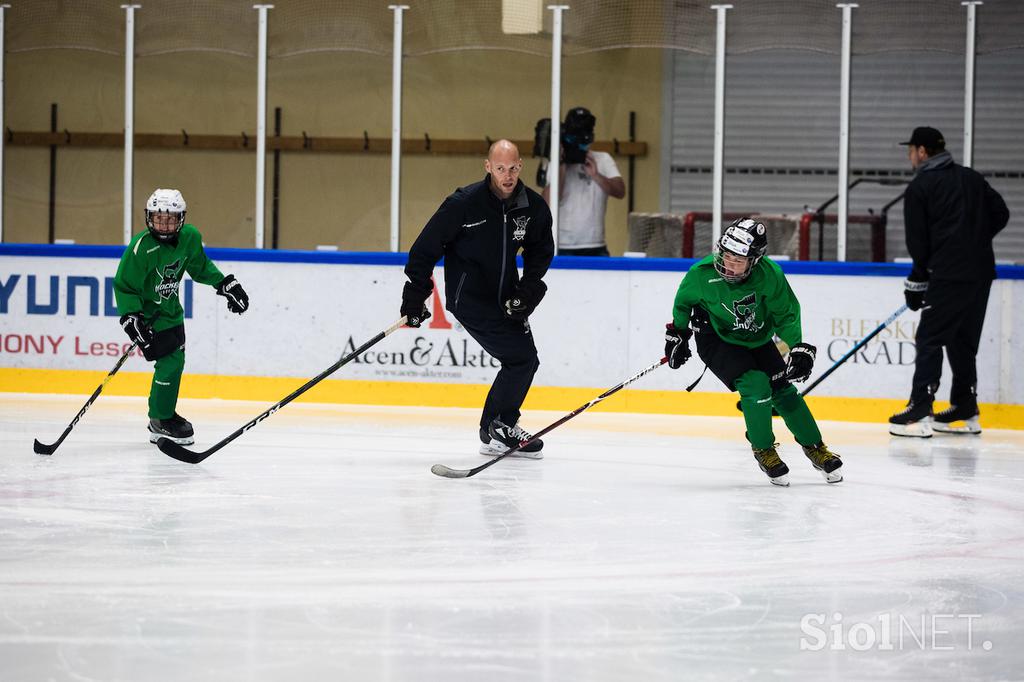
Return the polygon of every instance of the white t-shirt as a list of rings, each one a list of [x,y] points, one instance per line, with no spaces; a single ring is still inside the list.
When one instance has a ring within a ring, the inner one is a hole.
[[[559,210],[558,239],[560,248],[590,248],[605,246],[605,215],[608,196],[594,180],[586,174],[582,164],[571,164],[566,166],[565,180],[559,189]],[[599,173],[607,178],[619,178],[621,175],[611,155],[600,151],[590,151]]]

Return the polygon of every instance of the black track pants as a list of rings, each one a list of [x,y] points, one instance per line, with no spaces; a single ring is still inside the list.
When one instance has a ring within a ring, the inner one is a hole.
[[[992,281],[930,281],[925,297],[926,308],[922,310],[915,338],[917,356],[910,399],[916,404],[930,404],[941,377],[943,353],[944,348],[953,375],[949,402],[958,405],[971,405],[976,401],[975,388],[977,381],[976,360]]]
[[[481,428],[486,429],[495,417],[510,426],[518,422],[521,408],[539,365],[538,354],[528,322],[507,319],[485,320],[467,320],[460,317],[458,320],[483,349],[501,363],[501,368],[497,374],[485,401],[480,422]]]

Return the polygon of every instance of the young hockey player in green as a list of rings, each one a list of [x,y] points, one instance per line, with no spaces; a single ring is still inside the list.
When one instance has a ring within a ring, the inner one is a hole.
[[[772,428],[772,407],[779,413],[813,465],[830,484],[842,481],[840,457],[829,451],[806,404],[790,381],[804,381],[810,376],[817,349],[802,341],[799,304],[778,264],[763,256],[767,250],[766,226],[747,217],[733,222],[723,233],[711,255],[694,264],[682,280],[675,299],[672,322],[666,325],[666,354],[670,368],[677,369],[690,358],[689,338],[694,333],[698,354],[712,372],[731,390],[738,391],[746,425],[746,436],[753,449],[755,461],[775,485],[788,486],[788,466],[779,458]],[[772,337],[776,334],[791,349],[785,362]]]
[[[148,361],[156,361],[149,399],[150,441],[155,443],[161,436],[183,445],[193,444],[193,426],[175,411],[184,362],[185,333],[183,324],[184,316],[178,293],[180,281],[186,272],[197,282],[215,286],[217,293],[226,297],[229,311],[240,314],[248,310],[248,296],[233,275],[225,276],[206,256],[199,231],[190,224],[185,224],[186,204],[180,192],[173,189],[156,189],[148,199],[144,211],[147,230],[135,235],[122,256],[114,281],[114,290],[121,324],[130,339],[137,343]]]

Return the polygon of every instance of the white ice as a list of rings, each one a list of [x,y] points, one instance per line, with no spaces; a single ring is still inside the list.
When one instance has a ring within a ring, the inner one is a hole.
[[[844,459],[845,482],[829,486],[809,464],[778,420],[775,429],[792,472],[790,488],[770,486],[750,455],[740,417],[712,418],[587,412],[548,435],[543,461],[505,459],[472,479],[447,480],[429,473],[434,462],[464,469],[486,461],[476,453],[476,410],[291,404],[196,467],[170,459],[148,443],[144,400],[102,396],[53,456],[33,455],[32,438],[52,443],[84,402],[83,396],[0,395],[0,680],[221,680],[612,681],[814,679],[840,680],[1023,679],[1024,664],[1024,432],[988,430],[980,436],[937,436],[927,441],[893,439],[882,424],[822,423],[826,440]],[[198,449],[205,449],[267,408],[265,403],[185,400],[178,409],[195,423]],[[561,414],[528,412],[523,425],[535,431]]]

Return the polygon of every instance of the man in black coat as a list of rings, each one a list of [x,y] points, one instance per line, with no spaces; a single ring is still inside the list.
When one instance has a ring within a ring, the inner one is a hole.
[[[929,438],[933,430],[955,433],[981,433],[978,418],[976,361],[990,288],[996,275],[992,239],[1008,223],[1009,211],[1001,196],[974,170],[955,164],[940,131],[929,127],[917,127],[907,143],[909,160],[916,173],[904,196],[905,239],[914,265],[904,287],[908,308],[922,311],[915,339],[917,355],[910,399],[906,408],[890,418],[890,434]],[[932,415],[932,405],[941,375],[944,347],[952,372],[949,409]]]
[[[518,179],[523,165],[517,147],[507,140],[500,140],[491,145],[485,165],[487,176],[481,181],[458,189],[441,204],[410,249],[405,272],[409,279],[403,290],[401,312],[410,327],[418,327],[429,315],[424,302],[432,291],[431,273],[438,260],[443,256],[447,308],[485,351],[502,363],[486,399],[480,421],[481,454],[495,456],[533,437],[519,426],[520,409],[540,364],[528,319],[548,289],[542,280],[553,258],[552,216],[545,201]],[[543,443],[538,439],[513,455],[541,459]],[[522,249],[523,277],[516,268],[516,255]]]

